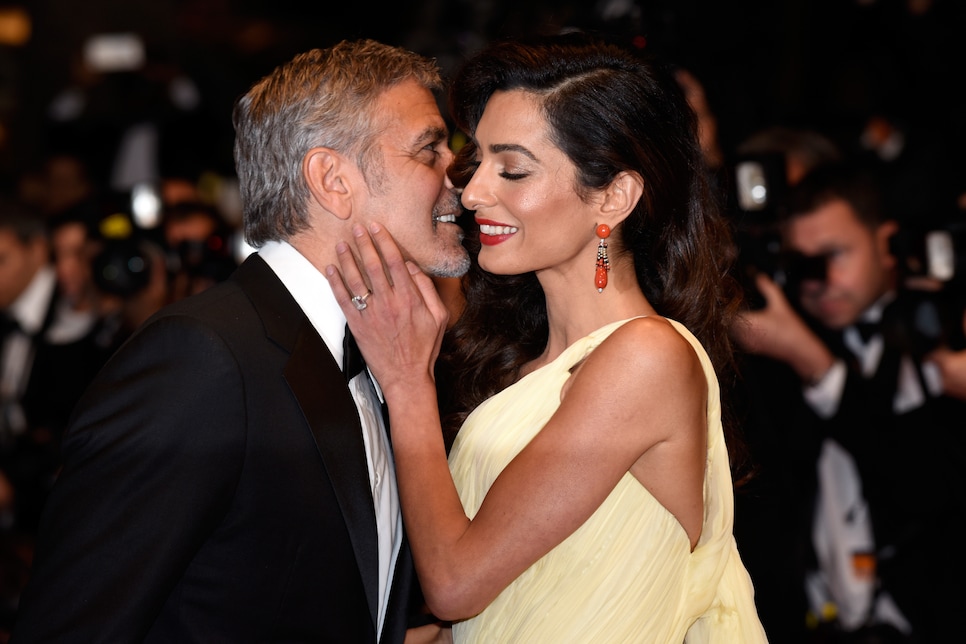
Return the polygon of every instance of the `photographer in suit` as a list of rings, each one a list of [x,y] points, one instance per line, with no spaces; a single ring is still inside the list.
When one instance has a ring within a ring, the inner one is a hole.
[[[13,527],[30,535],[35,532],[43,504],[59,465],[59,443],[73,407],[107,356],[93,338],[97,320],[91,313],[75,309],[75,293],[61,278],[60,262],[64,249],[61,236],[66,219],[44,220],[33,208],[13,199],[0,199],[0,477],[8,476],[16,493],[15,508],[0,500],[4,527]]]
[[[432,92],[440,84],[436,64],[412,53],[366,40],[302,53],[253,86],[234,108],[235,157],[244,205],[245,238],[257,249],[228,280],[165,308],[140,327],[101,372],[80,403],[64,441],[65,466],[45,510],[33,572],[22,601],[12,641],[159,642],[402,642],[419,609],[411,558],[401,522],[391,453],[376,390],[345,336],[345,319],[320,269],[335,262],[335,244],[350,238],[352,227],[378,221],[390,229],[408,257],[433,274],[458,276],[469,262],[455,220],[460,205],[445,171],[452,159],[445,125]],[[427,638],[441,634],[435,623],[409,633]],[[365,309],[367,294],[357,293],[357,307]]]
[[[786,197],[781,231],[784,248],[797,260],[788,264],[786,291],[762,274],[756,283],[766,302],[764,309],[746,312],[737,339],[746,351],[784,362],[798,375],[810,427],[822,440],[816,464],[815,508],[810,528],[816,568],[807,575],[806,585],[813,613],[835,614],[836,628],[846,641],[861,641],[862,634],[889,632],[895,641],[950,641],[956,606],[963,602],[961,564],[942,547],[946,536],[960,533],[963,521],[961,464],[951,462],[962,455],[949,452],[964,415],[960,403],[944,396],[937,371],[925,364],[925,354],[940,339],[921,322],[942,315],[941,307],[928,296],[900,288],[897,261],[890,244],[898,225],[883,219],[877,184],[861,170],[834,163],[811,171]],[[801,417],[789,420],[800,427]]]

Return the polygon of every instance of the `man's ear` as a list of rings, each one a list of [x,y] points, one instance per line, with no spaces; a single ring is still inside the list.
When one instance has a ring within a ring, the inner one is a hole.
[[[352,212],[353,184],[353,172],[356,167],[337,151],[323,147],[309,149],[303,158],[302,170],[309,192],[322,208],[341,219],[348,219]]]
[[[603,216],[602,223],[607,223],[612,227],[621,222],[634,210],[643,194],[643,179],[637,172],[623,171],[608,185],[604,192],[604,197],[600,209]]]
[[[899,232],[899,225],[897,221],[893,220],[888,220],[879,224],[875,231],[875,241],[877,250],[884,263],[889,267],[894,266],[897,262],[891,243],[893,238]]]

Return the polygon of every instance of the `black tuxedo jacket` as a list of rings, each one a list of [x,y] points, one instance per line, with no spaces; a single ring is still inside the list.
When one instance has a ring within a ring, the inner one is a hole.
[[[258,255],[250,257],[228,281],[161,311],[143,326],[106,365],[78,405],[63,443],[64,467],[45,508],[33,570],[19,609],[12,642],[375,642],[378,593],[376,527],[359,417],[339,366],[291,295]],[[408,545],[403,544],[394,576],[382,642],[402,642],[410,609],[414,579]]]
[[[824,433],[837,441],[853,456],[862,482],[862,493],[868,503],[878,551],[877,572],[882,589],[890,593],[922,642],[943,642],[959,640],[961,626],[954,617],[966,599],[962,581],[966,571],[962,557],[948,550],[945,544],[950,535],[963,533],[966,527],[966,483],[963,458],[965,403],[943,396],[930,396],[922,379],[922,364],[915,335],[916,294],[902,294],[886,308],[880,327],[885,348],[875,374],[863,378],[856,365],[851,364],[837,414],[821,424]],[[903,358],[910,361],[916,370],[926,397],[922,405],[901,413],[893,410]],[[848,363],[855,361],[842,340],[842,334],[829,335],[825,340],[833,352]]]

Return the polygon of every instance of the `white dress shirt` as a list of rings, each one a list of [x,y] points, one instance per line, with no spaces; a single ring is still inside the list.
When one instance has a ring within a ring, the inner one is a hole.
[[[907,354],[901,357],[898,385],[893,402],[893,411],[897,414],[905,413],[924,404],[927,399],[927,392],[923,388],[923,381],[932,396],[939,396],[942,390],[942,384],[937,367],[931,363],[921,364],[922,381],[915,364]],[[813,410],[822,418],[830,418],[837,413],[847,380],[847,368],[843,360],[839,359],[818,382],[804,387],[804,397]],[[884,339],[879,332],[865,341],[854,327],[847,327],[843,334],[843,342],[856,358],[863,377],[870,378],[875,374],[884,352]],[[881,321],[885,308],[896,297],[893,292],[884,296],[860,316],[862,322],[877,323]]]
[[[402,523],[391,448],[381,412],[381,396],[370,374],[365,370],[350,381],[349,388],[358,409],[362,426],[379,542],[379,605],[377,635],[381,634],[388,602],[390,586],[402,538]],[[292,295],[321,337],[337,363],[342,366],[346,319],[333,294],[326,278],[303,256],[287,242],[268,242],[259,249],[258,254],[269,265]]]
[[[19,331],[12,331],[0,347],[0,411],[3,415],[0,424],[2,431],[18,435],[27,430],[27,422],[19,403],[29,381],[34,355],[34,343],[32,336],[41,332],[55,290],[56,280],[54,269],[50,267],[43,267],[35,275],[29,284],[7,310],[7,314],[19,324]]]
[[[817,463],[817,493],[812,530],[812,541],[820,569],[807,574],[806,589],[812,613],[819,615],[828,603],[834,603],[839,621],[846,630],[854,630],[871,618],[877,623],[891,624],[906,634],[912,628],[888,592],[877,592],[877,580],[874,573],[856,565],[857,557],[876,551],[871,518],[857,465],[851,455],[833,438],[825,438]],[[843,359],[839,359],[818,382],[804,388],[805,399],[818,416],[827,420],[837,413],[845,389],[848,369]],[[877,332],[865,341],[855,327],[848,327],[843,334],[843,342],[856,358],[862,375],[867,378],[874,376],[883,356],[885,346],[882,334]],[[902,356],[898,386],[893,403],[894,413],[901,413],[924,403],[926,398],[909,356]],[[881,321],[885,308],[895,296],[888,293],[862,315],[861,322],[877,323]]]

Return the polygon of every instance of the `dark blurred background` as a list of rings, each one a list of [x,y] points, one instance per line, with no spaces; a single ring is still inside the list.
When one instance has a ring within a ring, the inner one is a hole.
[[[678,77],[700,119],[707,159],[728,192],[733,168],[751,137],[777,127],[826,135],[848,156],[870,156],[881,175],[890,212],[906,228],[925,230],[952,221],[966,231],[966,91],[966,2],[959,0],[401,0],[386,2],[312,0],[0,0],[0,194],[16,198],[47,219],[59,292],[91,331],[74,344],[95,349],[97,357],[76,362],[91,371],[156,308],[225,278],[246,248],[235,250],[241,213],[233,180],[231,109],[235,100],[257,80],[300,51],[366,36],[437,58],[446,77],[481,46],[500,37],[574,29],[601,31],[631,47],[658,52],[689,74]],[[53,395],[64,390],[63,416],[30,426],[12,447],[0,441],[0,642],[4,642],[31,564],[34,526],[59,463],[57,440],[73,401],[90,376],[77,372],[69,389],[41,382],[38,408],[51,413]],[[771,515],[758,527],[739,506],[736,534],[758,589],[759,609],[768,628],[801,632],[801,613],[767,583],[770,572],[780,577],[784,546]],[[743,256],[771,250],[770,238],[757,234],[738,238]],[[741,232],[773,222],[732,208]],[[796,145],[786,135],[765,137],[769,145]],[[798,641],[777,630],[769,630],[773,641]],[[52,371],[59,377],[69,370],[61,360]],[[964,280],[953,283],[963,301]],[[788,450],[783,450],[776,459],[784,467]]]
[[[50,126],[52,104],[65,90],[92,82],[81,71],[83,45],[98,34],[135,33],[144,41],[147,58],[143,68],[156,82],[182,75],[197,88],[196,116],[206,139],[193,146],[193,160],[230,173],[230,103],[260,76],[298,51],[352,37],[372,37],[437,57],[447,72],[486,41],[505,35],[569,27],[600,28],[665,54],[697,75],[718,118],[721,146],[728,151],[753,130],[775,123],[818,125],[843,136],[855,135],[870,114],[878,112],[942,131],[947,140],[963,141],[964,3],[954,0],[595,0],[398,0],[393,3],[265,0],[29,0],[9,2],[0,0],[0,169],[7,178],[43,158],[49,146],[56,146]],[[123,103],[107,101],[103,109],[123,110]]]

